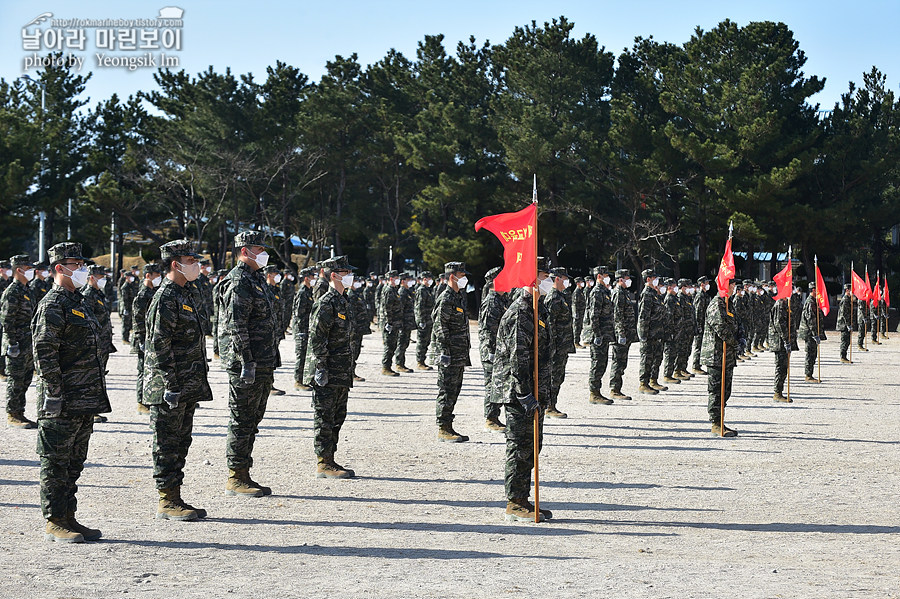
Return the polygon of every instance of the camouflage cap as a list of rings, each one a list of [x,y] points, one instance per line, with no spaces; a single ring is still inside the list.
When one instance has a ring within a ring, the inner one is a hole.
[[[203,258],[199,261],[201,265],[206,266],[211,265],[211,263],[210,259],[206,258]]]
[[[408,280],[414,278],[414,276],[410,273],[406,272],[402,272],[401,274],[400,272],[399,278],[402,280]]]
[[[265,234],[260,231],[251,231],[239,232],[234,238],[234,247],[236,248],[250,246],[254,246],[269,247],[265,242]]]
[[[575,277],[575,279],[574,279],[576,283],[581,283],[585,282],[586,279],[589,279],[589,277]],[[552,270],[551,273],[552,275]]]
[[[330,258],[318,264],[320,268],[328,269],[332,271],[353,271],[357,268],[349,264],[348,259],[346,255],[341,255]]]
[[[749,279],[746,279],[742,281],[742,282],[744,286],[751,286],[755,283],[753,281]]]
[[[566,268],[562,267],[555,267],[550,270],[550,276],[554,278],[554,279],[561,276],[565,277],[569,276]]]
[[[626,278],[626,277],[630,278],[630,271],[627,269],[617,269],[615,272],[615,278],[617,279]]]
[[[492,282],[501,271],[503,269],[500,267],[494,267],[485,273],[485,282]]]
[[[463,272],[467,274],[471,274],[467,271],[465,262],[446,262],[444,269],[445,274],[452,274],[458,272]]]
[[[671,277],[667,277],[663,280],[663,284],[667,286],[672,286],[676,285],[676,280]]]
[[[677,280],[677,285],[680,287],[690,286],[692,283],[690,279],[685,278],[681,278]]]
[[[220,269],[216,271],[217,276],[221,277],[222,276],[226,275],[229,272],[228,269]]]
[[[429,271],[424,271],[420,274],[419,278],[421,279],[432,278],[432,273]]]
[[[700,276],[697,280],[697,284],[702,284],[706,283],[710,281],[709,277],[704,275],[705,276]]]
[[[161,254],[161,259],[165,260],[182,256],[191,256],[195,258],[200,258],[200,255],[195,252],[191,241],[186,239],[181,239],[166,243],[159,247]]]
[[[850,283],[846,283],[843,285],[843,289],[846,290],[850,290],[852,289],[852,285]]]
[[[549,258],[541,256],[537,256],[537,268],[538,272],[545,272],[549,274],[551,269],[550,262]]]
[[[810,281],[808,284],[808,288],[810,289],[814,289],[816,286],[815,282],[814,281]]]
[[[317,270],[311,267],[305,267],[307,268],[303,268],[299,273],[299,276],[304,278],[309,277],[315,276]]]
[[[275,273],[279,273],[280,272],[279,268],[275,265],[271,264],[269,264],[265,267],[264,272],[267,274]]]
[[[106,270],[103,266],[97,265],[92,265],[88,267],[89,275],[98,277],[102,277],[106,276]]]
[[[10,261],[8,260],[0,260],[0,268],[10,268]]]
[[[153,273],[154,274],[161,273],[163,268],[157,263],[149,263],[145,264],[142,270],[144,275]]]
[[[23,254],[13,256],[10,260],[10,266],[13,268],[17,268],[27,266],[32,266],[34,265],[29,255]]]
[[[607,267],[605,266],[596,266],[591,270],[591,274],[595,277],[599,275],[608,274],[609,272]]]
[[[390,270],[386,272],[385,271],[384,276],[386,278],[395,278],[399,276],[399,271],[397,270]]]
[[[51,264],[57,263],[67,259],[71,259],[86,260],[82,254],[82,247],[80,243],[74,242],[64,242],[52,246],[48,251],[48,259]]]
[[[643,279],[652,278],[656,276],[656,274],[653,269],[648,268],[642,271],[641,275]]]

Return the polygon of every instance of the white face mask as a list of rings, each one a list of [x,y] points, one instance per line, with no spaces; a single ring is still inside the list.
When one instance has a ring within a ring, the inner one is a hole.
[[[409,280],[407,283],[407,287],[410,288],[414,287],[415,283],[416,283],[415,280]]]
[[[371,287],[373,286],[373,282],[371,281],[367,281],[366,284],[367,287]]]
[[[107,279],[104,277],[97,281],[97,285],[100,290],[104,289],[107,283]]]
[[[214,277],[210,277],[210,282],[214,284],[218,282],[218,277],[212,276]]]
[[[87,283],[89,275],[86,267],[82,267],[78,269],[74,270],[68,269],[67,267],[63,266],[64,269],[69,270],[69,274],[67,275],[70,279],[75,287],[79,288],[83,286]]]
[[[294,276],[290,274],[289,273],[286,277],[287,280],[292,282],[293,280],[294,282]]]
[[[156,277],[151,280],[151,282],[154,287],[158,287],[161,284],[162,278],[159,274]]]
[[[269,257],[268,252],[262,251],[255,256],[248,250],[250,256],[256,263],[259,268],[263,268],[267,265]]]
[[[354,274],[348,274],[341,277],[341,283],[344,288],[348,288],[352,286],[354,281]]]
[[[466,288],[468,283],[468,277],[464,276],[458,279],[457,280],[457,284],[458,286],[461,290]]]
[[[44,270],[41,272],[41,276],[45,279],[49,277],[50,273],[48,270]]]
[[[362,283],[357,281],[354,281],[353,284],[353,289],[358,289],[362,287]]]
[[[565,279],[563,282],[563,287],[566,288],[566,289],[570,287],[571,283],[569,279]]]
[[[196,280],[199,276],[200,272],[200,267],[199,263],[195,263],[187,265],[182,264],[174,260],[173,264],[177,264],[180,268],[178,270],[185,278],[188,281],[192,281]]]
[[[609,285],[610,281],[610,277],[608,276],[604,276],[602,279],[604,285]]]
[[[548,277],[539,282],[539,289],[540,295],[545,295],[549,293],[553,287],[553,283]]]
[[[34,269],[28,269],[23,272],[23,275],[27,281],[31,281],[34,279],[35,273]]]
[[[280,274],[276,274],[273,278],[274,283],[277,284],[281,282],[282,278]]]
[[[126,281],[129,283],[133,282],[135,280],[133,276],[129,275],[127,276],[126,277]]]
[[[391,279],[390,284],[390,285],[395,287],[398,286],[399,286],[400,280],[398,279]]]
[[[652,280],[652,284],[654,287],[658,287],[659,285],[659,281],[660,281],[659,277],[657,277]]]
[[[705,291],[707,291],[711,288],[710,287],[709,283],[705,283],[703,287],[704,292]]]
[[[626,288],[630,288],[632,285],[632,281],[629,277],[629,279],[625,279],[625,286]]]

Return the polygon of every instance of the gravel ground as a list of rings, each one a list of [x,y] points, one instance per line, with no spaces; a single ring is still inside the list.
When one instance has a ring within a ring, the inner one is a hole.
[[[802,383],[802,358],[795,354],[790,406],[771,401],[774,358],[769,352],[738,366],[726,422],[741,432],[735,439],[712,438],[706,419],[706,378],[697,377],[656,396],[637,396],[637,346],[633,346],[624,386],[635,400],[602,407],[587,404],[587,349],[571,357],[559,405],[570,418],[547,422],[541,462],[541,504],[555,512],[553,520],[539,525],[504,523],[504,437],[483,430],[482,375],[475,350],[457,408],[456,429],[472,438],[465,444],[438,444],[434,420],[436,372],[418,372],[391,379],[380,375],[380,338],[366,336],[359,372],[368,379],[353,389],[337,459],[358,472],[355,480],[315,480],[310,394],[292,390],[293,338],[281,344],[286,365],[276,373],[276,385],[289,394],[272,398],[255,447],[254,478],[274,488],[273,496],[256,499],[226,497],[224,451],[227,416],[227,383],[215,362],[210,373],[215,399],[198,410],[182,495],[210,512],[207,521],[179,523],[155,520],[156,496],[152,482],[151,437],[146,418],[136,413],[133,396],[135,360],[124,344],[111,359],[108,382],[113,408],[107,423],[96,425],[79,493],[79,520],[104,531],[102,541],[69,546],[44,541],[39,502],[35,431],[0,428],[0,552],[5,574],[0,597],[322,597],[402,597],[599,596],[664,598],[741,597],[900,598],[900,524],[898,451],[900,384],[888,376],[900,361],[900,334],[854,357],[855,365],[839,364],[837,335],[822,344],[822,384]],[[34,388],[30,389],[27,414],[34,418]]]

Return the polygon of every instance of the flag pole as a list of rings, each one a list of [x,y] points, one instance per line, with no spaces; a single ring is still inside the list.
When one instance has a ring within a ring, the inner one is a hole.
[[[720,400],[720,436],[724,437],[725,431],[724,420],[725,406],[724,389],[725,391],[726,358],[727,348],[725,339],[723,337],[723,347],[722,364],[721,377]],[[733,232],[733,222],[729,221],[729,235],[728,239],[731,240]],[[729,312],[728,308],[729,298],[727,291],[726,292],[725,300],[726,316]]]
[[[878,316],[880,313],[880,290],[878,296],[876,299],[876,303],[875,307],[874,312],[876,316],[875,321],[876,333],[875,340],[877,341],[879,337],[881,332],[881,328]],[[880,270],[876,270],[876,287],[879,287],[880,280]]]
[[[788,315],[788,343],[791,349],[792,350],[787,352],[787,399],[790,400],[790,372],[791,354],[793,350],[793,334],[791,322],[791,301],[793,294],[793,271],[791,267],[791,277],[790,294],[787,299]],[[792,255],[792,246],[789,245],[788,257],[789,263],[791,263]]]
[[[849,356],[849,360],[852,365],[852,357],[853,335],[853,318],[855,309],[854,306],[855,298],[853,286],[853,261],[851,261],[851,314],[850,333]]]
[[[863,336],[864,345],[863,347],[867,349],[867,345],[868,329],[867,325],[871,315],[870,307],[868,303],[869,301],[868,296],[865,302],[866,308],[865,313],[869,315],[869,318],[863,321],[864,327],[864,338]],[[868,286],[867,264],[865,270],[867,284],[867,288]]]
[[[533,379],[534,398],[537,402],[539,396],[538,385],[539,381],[538,358],[538,340],[539,330],[538,305],[540,294],[537,279],[537,213],[535,213],[533,237],[535,262],[535,275],[532,296],[534,319],[533,362],[534,366]],[[540,523],[539,498],[539,476],[540,404],[534,413],[533,432],[534,489],[535,503],[535,523]],[[536,173],[533,182],[533,203],[537,205]]]
[[[817,327],[817,335],[820,341],[817,345],[818,378],[821,383],[821,336],[820,313],[820,308],[817,295],[823,292],[816,284],[816,305]],[[817,264],[817,255],[814,255],[814,261],[817,280],[819,271]]]

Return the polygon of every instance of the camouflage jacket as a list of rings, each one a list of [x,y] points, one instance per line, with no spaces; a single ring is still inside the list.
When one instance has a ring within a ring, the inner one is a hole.
[[[663,301],[663,305],[665,309],[666,319],[664,338],[669,340],[677,338],[683,325],[682,320],[682,312],[679,298],[677,294],[667,292],[664,297]]]
[[[305,384],[312,386],[314,382],[315,370],[320,369],[328,370],[328,387],[353,387],[353,353],[351,348],[352,320],[351,308],[346,293],[340,294],[330,285],[328,291],[318,300],[314,302],[309,325],[309,342],[303,378]]]
[[[285,336],[286,326],[283,322],[284,314],[284,303],[279,285],[272,285],[267,283],[268,290],[273,303],[274,315],[276,323],[276,335],[279,340],[284,339]]]
[[[79,290],[85,298],[85,302],[91,306],[91,309],[100,325],[101,349],[108,353],[113,350],[113,332],[110,317],[110,313],[104,292],[89,285],[86,285]]]
[[[649,285],[645,285],[640,298],[637,325],[638,334],[641,341],[651,341],[664,339],[666,331],[667,314],[659,293]]]
[[[199,296],[195,298],[195,303],[202,318],[205,318],[207,321],[212,319],[214,310],[213,308],[212,289],[212,284],[209,279],[205,274],[201,273],[193,283],[192,287],[196,288]]]
[[[550,342],[553,346],[553,355],[575,353],[573,319],[573,310],[563,292],[553,288],[542,300],[547,309],[547,317],[545,321],[553,332]]]
[[[838,309],[838,313],[836,327],[839,332],[843,331],[852,330],[852,296],[846,292],[840,299]]]
[[[732,298],[733,310],[740,326],[746,331],[751,329],[753,325],[753,318],[752,297],[745,292],[744,295],[737,294]]]
[[[55,284],[37,307],[32,323],[33,353],[36,373],[39,378],[38,415],[42,416],[44,397],[57,397],[63,400],[63,415],[76,415],[106,413],[111,411],[105,383],[102,355],[100,325],[93,313],[88,301],[77,291],[73,292]]]
[[[787,299],[782,299],[774,302],[770,314],[768,337],[768,344],[773,351],[784,351],[784,345],[790,340],[791,346],[796,349],[796,333],[797,329],[793,327],[793,323],[789,323],[789,319],[794,320],[799,318],[799,314],[789,314]]]
[[[390,324],[394,329],[398,330],[402,328],[403,322],[403,315],[400,300],[396,287],[386,286],[382,292],[379,310],[379,324],[383,329],[385,324]]]
[[[376,305],[376,299],[378,288],[376,285],[368,285],[368,281],[364,290],[364,295],[366,302],[366,308],[370,322],[371,320],[377,312]]]
[[[823,325],[824,315],[818,306],[815,295],[809,294],[803,306],[800,326],[798,332],[798,338],[805,340],[810,339],[812,335],[823,337],[822,333]]]
[[[550,398],[551,364],[554,354],[553,333],[549,324],[549,313],[544,302],[538,302],[538,391],[534,394],[534,338],[535,334],[534,315],[531,295],[523,292],[502,316],[498,330],[492,381],[496,403],[515,403],[519,397],[533,393],[543,406],[548,406]]]
[[[153,297],[157,289],[142,284],[132,304],[132,322],[131,345],[130,353],[136,353],[144,347],[146,334],[146,315]]]
[[[596,287],[589,289],[585,287],[578,287],[577,284],[571,292],[570,300],[567,296],[567,302],[571,303],[572,323],[577,322],[579,318],[583,320],[589,301],[589,295]]]
[[[35,277],[28,285],[29,295],[36,305],[46,294],[49,289],[48,280],[39,280]]]
[[[791,325],[794,331],[795,338],[801,322],[802,308],[802,301],[800,295],[796,293],[793,293],[790,298],[791,310],[792,314],[791,319]]]
[[[10,344],[18,344],[21,352],[32,352],[31,322],[37,302],[32,291],[28,287],[13,279],[12,283],[4,290],[0,299],[0,328],[3,334],[1,355],[5,355]]]
[[[399,292],[400,308],[402,315],[402,328],[405,330],[414,330],[418,327],[416,326],[415,307],[415,291],[404,285]]]
[[[594,338],[599,337],[608,342],[616,342],[616,324],[610,290],[598,282],[590,291],[587,298],[582,338],[587,344],[592,343]],[[559,334],[554,327],[554,335]],[[634,319],[632,313],[632,325]]]
[[[165,390],[181,393],[180,402],[213,400],[207,376],[208,370],[205,337],[198,308],[194,304],[194,294],[165,277],[162,284],[154,295],[147,310],[144,371],[144,396],[146,405],[158,405],[163,403]]]
[[[312,288],[312,301],[315,302],[327,293],[330,288],[328,281],[324,278],[321,277],[316,280],[315,284]]]
[[[434,310],[434,325],[432,335],[432,343],[435,356],[446,355],[450,356],[452,365],[471,365],[469,354],[470,343],[468,318],[466,312],[466,296],[464,291],[457,292],[448,286],[437,300]]]
[[[677,295],[679,302],[679,306],[681,310],[681,328],[678,333],[682,338],[692,337],[697,333],[696,324],[692,302],[692,298],[680,290]]]
[[[722,369],[724,342],[726,368],[735,366],[736,362],[737,328],[737,323],[733,312],[726,309],[726,299],[721,297],[717,296],[711,300],[707,309],[703,339],[701,349],[701,364],[711,368]]]
[[[239,262],[225,277],[225,286],[222,292],[221,308],[219,323],[219,349],[223,366],[230,369],[239,369],[243,363],[255,362],[258,368],[276,368],[281,365],[278,349],[278,317],[275,312],[274,300],[263,275],[260,270],[254,271],[243,262]]]
[[[424,329],[433,324],[432,313],[434,307],[435,301],[431,288],[425,286],[420,284],[416,290],[414,311],[415,309],[415,318],[418,328]]]
[[[312,288],[301,284],[294,297],[293,306],[293,334],[298,335],[302,333],[308,333],[309,327],[309,318],[312,308]]]
[[[699,289],[693,301],[693,307],[697,334],[702,336],[705,326],[706,311],[710,302],[710,297],[707,292],[700,290]]]
[[[635,303],[628,291],[616,284],[612,292],[610,301],[612,306],[615,338],[616,344],[620,338],[626,338],[628,343],[636,342],[638,338],[636,327],[636,322]]]
[[[871,331],[873,324],[869,322],[870,312],[870,306],[868,301],[856,301],[857,307],[857,317],[858,327],[861,329],[866,328]]]
[[[481,302],[478,321],[479,329],[479,350],[480,358],[483,363],[491,363],[496,350],[497,333],[501,319],[506,310],[507,306],[503,295],[490,289]]]
[[[352,315],[353,334],[357,336],[366,335],[371,333],[364,292],[364,288],[356,289],[351,288],[346,294]]]
[[[126,276],[121,278],[118,288],[118,310],[121,315],[128,315],[138,289],[137,284],[137,280],[129,283]]]

